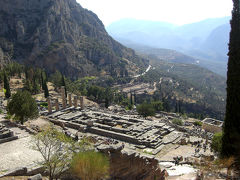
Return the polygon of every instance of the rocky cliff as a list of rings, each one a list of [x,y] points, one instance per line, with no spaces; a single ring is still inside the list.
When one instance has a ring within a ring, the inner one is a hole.
[[[111,38],[106,32],[103,24],[94,13],[83,8],[74,0],[0,0],[0,59],[4,59],[11,58],[16,61],[44,68],[49,72],[53,72],[57,69],[63,73],[73,78],[84,75],[95,75],[109,73],[116,75],[126,71],[133,74],[142,67],[146,66],[147,61],[137,56],[134,51],[123,46]]]

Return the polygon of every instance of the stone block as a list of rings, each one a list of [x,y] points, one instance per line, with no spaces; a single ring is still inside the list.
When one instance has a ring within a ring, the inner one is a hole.
[[[9,172],[4,176],[25,176],[27,173],[27,168],[26,167],[23,167],[15,169],[10,172]]]
[[[28,180],[42,180],[42,175],[40,174],[36,174],[36,175],[29,177]]]

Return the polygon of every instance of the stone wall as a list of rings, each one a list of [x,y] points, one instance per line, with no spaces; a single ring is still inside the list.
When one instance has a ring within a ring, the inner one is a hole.
[[[202,128],[207,131],[213,133],[217,133],[222,131],[222,127],[210,124],[206,123],[203,123]]]
[[[108,155],[110,154],[110,175],[112,180],[156,180],[161,180],[165,179],[165,171],[161,171],[158,164],[159,163],[157,159],[150,155],[140,155],[140,154],[133,151],[124,149],[123,148],[123,151],[121,146],[108,146],[102,145],[97,148],[100,152],[106,153],[104,154]]]

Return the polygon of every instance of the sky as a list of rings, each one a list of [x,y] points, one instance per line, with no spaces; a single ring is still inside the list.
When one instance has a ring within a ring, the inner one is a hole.
[[[97,14],[104,24],[106,26],[110,24],[115,21],[126,18],[130,18],[146,20],[158,21],[162,21],[172,23],[177,25],[181,25],[200,21],[206,19],[211,18],[222,17],[231,15],[232,5],[232,0],[77,0],[81,6],[90,10]]]

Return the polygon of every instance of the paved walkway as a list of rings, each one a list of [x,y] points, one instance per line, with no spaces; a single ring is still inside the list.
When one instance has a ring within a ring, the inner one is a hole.
[[[31,145],[32,147],[32,135],[29,134],[25,131],[15,127],[9,129],[13,130],[15,135],[19,137],[19,139],[4,143],[0,144],[0,174],[5,172],[9,170],[21,167],[25,167],[30,165],[39,160],[41,160],[41,155],[39,152],[32,150]]]

